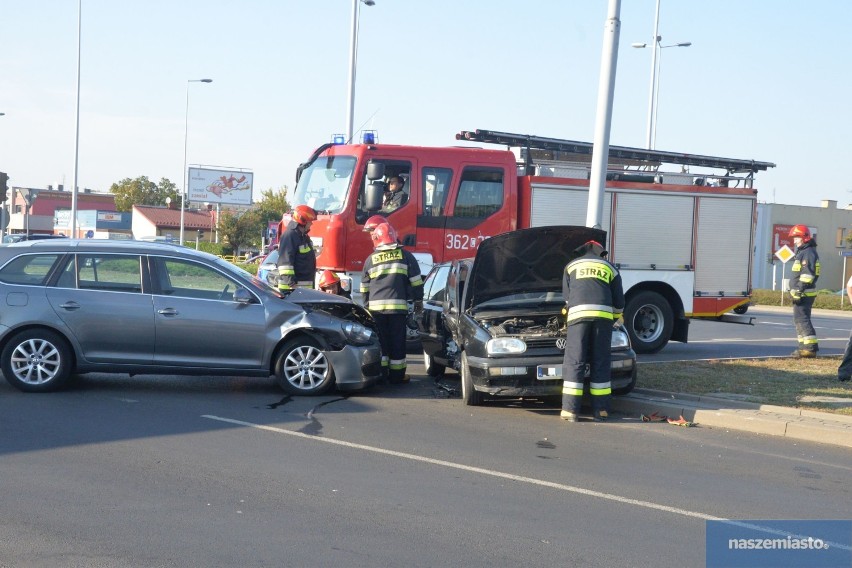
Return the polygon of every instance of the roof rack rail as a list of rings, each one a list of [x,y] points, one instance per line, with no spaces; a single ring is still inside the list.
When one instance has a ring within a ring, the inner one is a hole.
[[[777,165],[770,162],[724,158],[618,146],[609,146],[609,158],[627,159],[645,163],[650,166],[658,166],[662,163],[724,169],[729,173],[748,173],[753,174],[758,171],[764,171]],[[502,144],[512,147],[523,147],[528,149],[551,150],[581,155],[591,155],[594,145],[590,143],[529,135],[516,134],[489,130],[478,129],[474,131],[462,131],[456,135],[456,139],[475,142]],[[531,159],[527,151],[527,162]]]

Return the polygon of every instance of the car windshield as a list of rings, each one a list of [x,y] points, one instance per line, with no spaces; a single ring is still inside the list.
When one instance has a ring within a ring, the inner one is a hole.
[[[544,304],[557,303],[564,303],[564,299],[561,292],[547,291],[529,292],[509,294],[488,300],[477,305],[476,309],[489,308],[491,309],[500,308],[532,307]]]
[[[267,255],[264,259],[262,263],[262,264],[266,265],[267,264],[276,264],[278,259],[279,254],[277,249]]]
[[[305,204],[315,209],[318,213],[325,214],[337,213],[342,210],[351,181],[356,161],[355,157],[347,156],[328,156],[319,158],[310,165],[301,175],[294,194],[293,202],[299,204]]]

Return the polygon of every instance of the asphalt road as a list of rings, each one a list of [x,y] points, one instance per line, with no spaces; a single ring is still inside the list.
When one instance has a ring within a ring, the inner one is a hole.
[[[499,403],[471,409],[423,374],[422,365],[414,364],[412,384],[379,387],[363,395],[305,398],[284,396],[270,380],[89,375],[77,389],[46,395],[23,394],[0,382],[0,566],[507,566],[678,567],[704,565],[705,522],[709,519],[843,519],[852,511],[852,461],[847,450],[709,428],[681,428],[620,417],[609,423],[562,423],[555,408],[533,402]],[[457,379],[449,377],[441,383],[457,387]]]
[[[792,318],[792,309],[788,307],[751,307],[745,315],[755,317],[755,325],[745,325],[703,320],[691,320],[688,344],[670,342],[660,353],[640,356],[641,362],[707,359],[725,357],[737,358],[756,357],[789,356],[797,346],[796,333]],[[852,314],[827,310],[815,310],[811,316],[819,341],[820,355],[843,355],[852,327]]]

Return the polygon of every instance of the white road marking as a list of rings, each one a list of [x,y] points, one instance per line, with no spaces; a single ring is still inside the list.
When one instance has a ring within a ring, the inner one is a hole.
[[[709,343],[745,342],[768,342],[772,341],[779,342],[789,342],[791,345],[796,343],[796,337],[776,337],[774,338],[747,339],[743,338],[717,338],[705,340],[690,340],[688,344]],[[849,337],[818,337],[818,341],[848,341]]]
[[[789,533],[772,528],[733,520],[652,502],[634,499],[575,486],[539,479],[437,459],[419,455],[307,434],[276,427],[211,415],[202,415],[203,418],[319,442],[430,464],[543,487],[606,500],[655,510],[707,521],[718,521],[741,527],[786,537]],[[852,550],[852,547],[838,543],[827,543],[845,550]]]

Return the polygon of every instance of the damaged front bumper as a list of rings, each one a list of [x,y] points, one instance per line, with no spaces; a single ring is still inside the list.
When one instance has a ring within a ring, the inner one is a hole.
[[[513,397],[542,397],[561,396],[563,383],[561,375],[562,357],[542,358],[531,361],[529,357],[503,358],[469,357],[467,358],[469,371],[475,390],[492,396]],[[635,353],[631,351],[612,352],[611,375],[611,388],[614,392],[621,389],[627,389],[635,380],[636,366]]]

